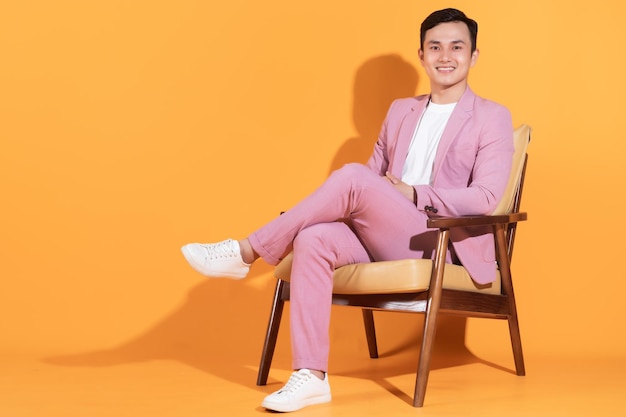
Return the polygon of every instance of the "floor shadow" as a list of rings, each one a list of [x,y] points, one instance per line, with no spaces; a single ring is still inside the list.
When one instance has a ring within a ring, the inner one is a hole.
[[[191,289],[179,307],[153,326],[137,337],[114,347],[82,353],[42,358],[45,363],[65,366],[105,367],[157,360],[169,360],[176,361],[227,380],[247,386],[254,386],[264,335],[272,299],[274,280],[268,277],[273,269],[269,265],[259,262],[254,267],[246,281],[236,281],[225,279],[213,279],[203,281]],[[290,364],[289,358],[276,357],[275,365],[286,369]]]
[[[179,307],[139,336],[114,347],[76,354],[43,358],[44,362],[61,366],[105,367],[156,360],[174,360],[229,381],[249,387],[254,386],[273,295],[275,281],[271,277],[272,267],[258,261],[251,272],[251,276],[244,281],[220,280],[205,280],[193,287]],[[348,162],[365,162],[369,156],[388,108],[393,99],[413,95],[417,87],[418,78],[416,69],[396,54],[373,57],[356,70],[354,82],[353,120],[359,136],[349,139],[341,146],[331,164],[331,171]],[[371,366],[372,362],[366,354],[348,364],[341,359],[354,354],[334,344],[332,349],[339,348],[339,355],[334,355],[333,372],[377,381],[391,392],[406,400],[405,395],[384,381],[391,376],[415,372],[421,335],[421,316],[404,314],[407,318],[384,316],[377,319],[381,340],[381,358],[377,360],[382,366]],[[432,369],[482,362],[465,347],[466,318],[442,317],[439,323]],[[289,352],[288,323],[284,316],[272,369],[291,369],[291,360],[285,352]],[[399,320],[407,320],[406,331],[402,338],[392,337],[390,345],[384,341],[385,328],[397,332]],[[350,337],[363,337],[363,345],[366,349],[362,322],[342,323]],[[342,320],[342,313],[334,310],[333,321]],[[415,359],[385,361],[398,355]],[[274,385],[270,374],[269,385]]]
[[[424,316],[420,314],[395,313],[385,312],[374,315],[388,315],[387,323],[376,318],[377,338],[379,346],[379,357],[375,360],[383,362],[389,361],[389,369],[381,369],[380,377],[385,377],[416,372],[422,338],[423,320]],[[465,341],[467,326],[467,318],[458,316],[449,316],[441,315],[438,320],[436,337],[431,358],[431,369],[433,370],[465,365],[475,363],[482,363],[499,369],[503,368],[477,357],[467,348]],[[369,370],[355,369],[350,364],[343,368],[339,357],[339,372],[367,378]],[[385,334],[384,327],[389,327],[395,334],[401,327],[406,329],[403,339],[399,340],[397,336]],[[391,344],[386,340],[394,340]]]
[[[254,387],[269,315],[275,282],[273,278],[268,278],[273,268],[262,263],[257,263],[247,281],[206,280],[192,288],[182,304],[165,318],[137,337],[114,347],[81,353],[43,358],[44,362],[61,366],[92,367],[106,367],[158,360],[176,361],[223,379],[248,387]],[[368,358],[364,330],[359,314],[345,315],[344,310],[358,310],[346,307],[334,307],[331,326],[343,333],[343,340],[334,341],[331,354],[332,374],[373,380],[393,394],[410,403],[412,399],[389,383],[388,379],[395,376],[415,373],[419,354],[423,314],[375,313],[379,338],[379,359]],[[483,363],[499,368],[473,355],[465,345],[466,318],[443,316],[439,320],[436,340],[432,358],[432,370],[474,363]],[[287,304],[271,369],[290,370],[288,312]],[[284,381],[273,380],[271,371],[267,387],[258,387],[258,391],[269,392]],[[354,338],[361,347],[357,356],[349,344],[342,343],[347,338]],[[396,334],[399,328],[407,329],[399,339]]]
[[[414,386],[400,388],[392,383],[389,379],[402,375],[416,376],[422,339],[423,314],[413,314],[386,312],[376,315],[389,315],[387,321],[393,320],[393,325],[377,319],[377,341],[379,345],[379,357],[375,359],[364,359],[358,362],[351,360],[346,360],[340,356],[334,358],[333,374],[371,380],[390,393],[409,405],[413,405]],[[430,371],[436,371],[442,369],[474,364],[480,364],[515,375],[515,370],[480,358],[470,351],[465,342],[467,327],[467,317],[441,315],[438,320],[435,342],[432,352]],[[384,330],[388,326],[397,331],[399,327],[407,329],[405,338],[401,342],[385,346]],[[349,353],[343,352],[344,357],[349,357]],[[362,356],[367,357],[363,350]]]

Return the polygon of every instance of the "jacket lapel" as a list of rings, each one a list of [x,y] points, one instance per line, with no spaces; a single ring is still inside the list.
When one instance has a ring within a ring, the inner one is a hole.
[[[398,139],[395,152],[393,152],[393,158],[390,164],[389,170],[396,177],[401,178],[403,169],[411,142],[416,128],[429,100],[429,96],[419,96],[412,107],[411,105],[410,111],[403,117],[398,134]]]
[[[462,127],[472,116],[475,97],[469,86],[455,107],[447,123],[438,146],[433,166],[433,170],[432,183],[434,184],[440,171],[444,159],[451,145],[457,138]]]

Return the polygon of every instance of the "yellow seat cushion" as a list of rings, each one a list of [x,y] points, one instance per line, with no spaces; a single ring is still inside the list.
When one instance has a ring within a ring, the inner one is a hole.
[[[404,260],[375,262],[346,265],[335,270],[333,289],[333,293],[346,295],[367,294],[386,294],[420,292],[429,289],[433,261],[424,259],[406,259]],[[501,294],[500,276],[498,272],[496,282],[485,285],[476,284],[471,278],[464,267],[457,265],[445,264],[443,287],[447,289],[493,294]],[[275,277],[286,281],[290,279],[293,254],[290,253],[275,269]]]

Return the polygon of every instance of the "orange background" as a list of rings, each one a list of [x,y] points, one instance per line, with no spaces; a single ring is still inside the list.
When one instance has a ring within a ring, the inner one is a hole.
[[[178,249],[183,243],[243,237],[312,191],[335,168],[346,162],[366,159],[391,99],[428,91],[428,81],[418,62],[419,23],[430,11],[449,6],[460,8],[479,22],[480,57],[470,79],[474,91],[510,107],[516,125],[527,122],[534,130],[523,206],[530,220],[520,225],[513,266],[524,347],[528,355],[585,355],[623,358],[626,348],[622,302],[626,281],[620,266],[625,225],[620,220],[625,175],[620,165],[626,148],[622,126],[626,84],[623,73],[626,6],[616,1],[572,2],[432,1],[199,1],[34,1],[6,2],[0,15],[0,180],[1,184],[0,273],[0,354],[60,355],[113,348],[138,357],[201,357],[207,352],[259,356],[274,284],[269,267],[260,261],[247,281],[205,280],[186,265]],[[505,323],[469,320],[466,344],[475,351],[508,350]],[[332,327],[334,346],[364,345],[359,314],[336,308]],[[383,336],[401,344],[415,323],[395,315],[383,317]],[[280,335],[282,364],[288,366],[287,337]]]

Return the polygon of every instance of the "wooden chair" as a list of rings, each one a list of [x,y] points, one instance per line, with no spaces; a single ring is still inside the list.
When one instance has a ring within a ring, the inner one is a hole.
[[[414,407],[423,406],[430,367],[430,363],[438,315],[442,313],[481,318],[503,319],[508,321],[516,372],[520,376],[525,375],[524,362],[510,267],[512,256],[517,222],[526,220],[527,214],[519,211],[527,159],[527,151],[531,130],[529,126],[521,125],[514,133],[515,150],[513,166],[506,193],[492,215],[451,218],[430,218],[427,222],[429,228],[439,228],[435,260],[413,259],[347,265],[335,270],[333,289],[333,304],[361,307],[362,309],[370,358],[378,358],[378,353],[373,315],[373,310],[425,313],[424,327],[413,402]],[[457,227],[483,226],[488,225],[493,228],[498,269],[498,279],[490,285],[476,285],[461,265],[446,264],[445,257],[448,246],[450,229]],[[258,374],[257,385],[266,385],[278,334],[284,303],[289,300],[289,279],[291,271],[291,254],[274,269],[277,282]]]

